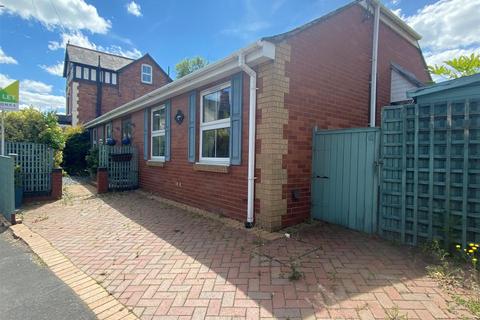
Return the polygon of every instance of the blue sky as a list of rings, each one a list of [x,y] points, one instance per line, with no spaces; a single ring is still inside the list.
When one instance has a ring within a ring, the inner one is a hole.
[[[62,112],[64,103],[65,79],[59,76],[64,55],[64,46],[67,41],[81,45],[133,57],[137,57],[149,52],[166,71],[169,67],[172,75],[175,64],[182,58],[200,55],[211,61],[217,60],[261,37],[284,32],[325,14],[349,2],[345,0],[226,0],[182,1],[166,0],[158,1],[126,0],[104,1],[82,0],[0,0],[0,54],[0,88],[15,78],[21,80],[21,103],[25,105],[33,104],[42,109],[56,109]],[[474,52],[480,52],[480,0],[384,0],[384,4],[393,10],[424,36],[421,45],[429,62],[438,63],[456,54]]]

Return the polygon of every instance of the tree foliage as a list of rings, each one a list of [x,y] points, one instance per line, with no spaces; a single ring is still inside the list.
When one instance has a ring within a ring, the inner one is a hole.
[[[65,147],[63,153],[63,159],[62,166],[68,174],[73,175],[82,175],[86,173],[87,168],[87,164],[86,157],[89,151],[90,147],[90,141],[89,132],[85,130],[82,126],[77,126],[73,127],[68,127],[64,130],[65,140],[66,138]]]
[[[206,66],[210,62],[204,58],[200,56],[196,56],[196,57],[189,58],[185,58],[176,64],[175,68],[176,72],[177,79],[189,74]]]
[[[480,54],[476,54],[472,53],[470,56],[464,55],[445,61],[443,65],[428,66],[430,73],[436,75],[449,79],[455,79],[460,77],[472,75],[480,72]]]

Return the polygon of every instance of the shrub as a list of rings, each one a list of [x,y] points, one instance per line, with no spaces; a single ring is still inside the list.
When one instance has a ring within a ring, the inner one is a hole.
[[[58,123],[58,119],[54,112],[43,113],[31,107],[30,108],[24,109],[14,112],[7,112],[5,119],[5,137],[6,141],[19,142],[29,142],[45,144],[56,150],[54,159],[55,166],[59,166],[62,161],[62,151],[65,145],[65,140],[62,129]]]
[[[90,149],[88,154],[86,157],[86,159],[87,167],[91,175],[95,175],[97,171],[99,164],[99,152],[98,147],[94,147]]]
[[[81,126],[77,126],[75,127],[68,127],[64,130],[65,140],[65,147],[63,153],[63,161],[62,166],[68,174],[73,175],[83,175],[87,173],[87,165],[86,156],[88,155],[90,147],[90,140],[89,133]]]

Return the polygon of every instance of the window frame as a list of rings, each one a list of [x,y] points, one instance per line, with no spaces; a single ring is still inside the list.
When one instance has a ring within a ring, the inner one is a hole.
[[[152,84],[153,82],[153,69],[151,65],[147,64],[141,64],[141,77],[140,79],[142,83],[147,84]],[[144,74],[147,75],[149,74],[145,73],[144,73],[143,69],[144,67],[148,67],[150,70],[149,77],[150,75],[150,82],[146,81],[144,81],[143,76]]]
[[[153,137],[162,136],[166,139],[166,129],[167,131],[166,124],[167,118],[166,109],[166,104],[163,104],[156,107],[155,107],[150,110],[150,159],[156,161],[165,162],[165,155],[163,156],[153,156]],[[165,127],[166,128],[153,131],[153,115],[155,111],[161,110],[164,109],[165,111]],[[166,152],[166,150],[164,150],[164,155]],[[166,145],[165,143],[165,147],[166,149]]]
[[[223,165],[230,165],[230,149],[229,152],[229,156],[220,158],[214,157],[202,157],[203,141],[203,131],[226,128],[230,129],[229,130],[229,143],[230,145],[231,133],[231,113],[229,117],[224,119],[211,121],[207,123],[204,123],[203,118],[204,115],[203,110],[203,98],[207,95],[228,88],[232,87],[231,81],[229,81],[212,87],[200,92],[200,111],[199,140],[199,162],[201,163]],[[232,100],[231,89],[230,91],[229,99],[231,109]]]

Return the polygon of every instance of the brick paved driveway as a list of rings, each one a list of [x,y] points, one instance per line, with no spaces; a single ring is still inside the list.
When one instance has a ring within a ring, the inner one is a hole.
[[[333,226],[318,224],[307,227],[287,238],[265,241],[253,232],[234,228],[213,220],[183,211],[134,192],[118,193],[97,197],[80,185],[72,185],[63,201],[30,207],[25,210],[24,223],[49,241],[75,264],[98,282],[142,319],[265,318],[360,319],[403,319],[397,315],[408,315],[408,319],[471,318],[463,309],[455,305],[425,273],[424,266],[412,259],[406,250],[358,233]],[[303,275],[300,280],[288,279],[299,274]]]

